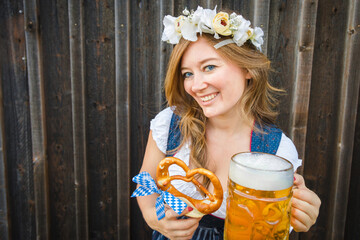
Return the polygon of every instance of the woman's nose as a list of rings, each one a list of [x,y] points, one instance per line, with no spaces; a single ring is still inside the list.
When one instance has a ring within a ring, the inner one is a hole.
[[[193,79],[192,91],[195,92],[200,91],[206,88],[207,86],[207,85],[206,81],[204,77],[201,73],[196,75],[195,75]]]

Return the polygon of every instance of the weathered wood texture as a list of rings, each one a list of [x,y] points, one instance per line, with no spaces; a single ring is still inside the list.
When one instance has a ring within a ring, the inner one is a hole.
[[[86,152],[85,109],[85,89],[84,64],[84,45],[83,22],[83,1],[75,1],[68,1],[69,27],[69,46],[70,68],[72,111],[72,130],[74,171],[73,175],[74,181],[74,187],[75,199],[74,206],[75,210],[71,213],[75,213],[75,222],[72,222],[76,230],[76,239],[88,239],[88,227],[87,176]]]
[[[160,41],[163,17],[168,14],[179,15],[185,6],[193,10],[199,5],[208,8],[234,10],[264,29],[265,35],[264,51],[272,62],[271,83],[286,90],[287,94],[280,97],[278,124],[293,140],[304,163],[298,171],[304,175],[308,187],[318,193],[322,201],[318,222],[306,233],[291,233],[291,239],[360,239],[360,181],[358,176],[360,169],[360,119],[359,115],[360,53],[360,0],[305,0],[301,1],[227,0],[158,0],[141,1],[119,0],[93,1],[2,0],[0,4],[0,171],[0,239],[151,239],[151,230],[144,221],[135,199],[129,197],[136,186],[130,180],[138,173],[146,145],[150,121],[165,105],[163,82],[172,46]]]
[[[49,206],[49,185],[53,183],[48,177],[48,166],[46,133],[45,100],[45,85],[43,72],[44,62],[43,58],[40,32],[39,11],[39,3],[35,0],[24,1],[25,40],[26,54],[26,66],[29,94],[30,118],[32,153],[32,170],[29,174],[33,176],[34,205],[35,215],[36,237],[40,239],[45,239],[49,238],[49,227],[50,223]]]
[[[36,235],[35,207],[34,194],[31,129],[29,101],[28,77],[27,73],[25,44],[24,19],[24,7],[21,1],[16,2],[12,1],[1,1],[0,5],[0,19],[3,29],[0,34],[1,48],[0,68],[2,91],[0,94],[2,98],[1,104],[3,124],[1,127],[3,129],[2,136],[2,144],[6,146],[3,150],[3,156],[7,156],[3,161],[6,168],[2,170],[7,178],[7,196],[2,196],[2,199],[7,199],[7,206],[2,204],[2,210],[6,212],[1,221],[2,229],[5,225],[9,228],[6,231],[10,237],[9,239],[35,239]],[[11,229],[15,224],[16,230]]]

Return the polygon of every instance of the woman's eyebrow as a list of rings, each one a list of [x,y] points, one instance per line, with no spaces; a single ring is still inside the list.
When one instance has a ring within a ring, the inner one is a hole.
[[[199,62],[200,65],[204,64],[206,62],[211,61],[215,60],[213,61],[218,61],[221,59],[214,57],[210,57],[212,58],[206,58],[200,61]],[[183,67],[181,67],[180,70],[187,69],[189,68],[186,66]]]

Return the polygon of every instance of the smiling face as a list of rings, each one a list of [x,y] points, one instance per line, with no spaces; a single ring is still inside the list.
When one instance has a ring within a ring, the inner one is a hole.
[[[181,63],[181,72],[184,80],[184,88],[187,93],[194,98],[202,109],[206,117],[211,118],[228,116],[237,112],[240,100],[245,88],[247,79],[251,78],[248,72],[227,60],[218,54],[215,48],[208,43],[206,39],[200,37],[197,41],[190,44],[183,55]]]

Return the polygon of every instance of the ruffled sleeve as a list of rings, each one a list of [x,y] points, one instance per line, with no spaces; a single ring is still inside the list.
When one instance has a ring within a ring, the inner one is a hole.
[[[150,125],[150,129],[152,132],[152,136],[157,145],[160,150],[161,151],[166,154],[167,144],[168,135],[171,119],[173,113],[172,108],[168,107],[156,115],[154,119],[151,120]]]
[[[294,167],[294,171],[296,171],[297,168],[302,165],[302,160],[300,159],[298,159],[298,153],[294,144],[291,139],[287,137],[283,132],[282,134],[281,141],[279,145],[279,147],[276,154],[277,155],[284,158],[288,160],[292,163]]]

